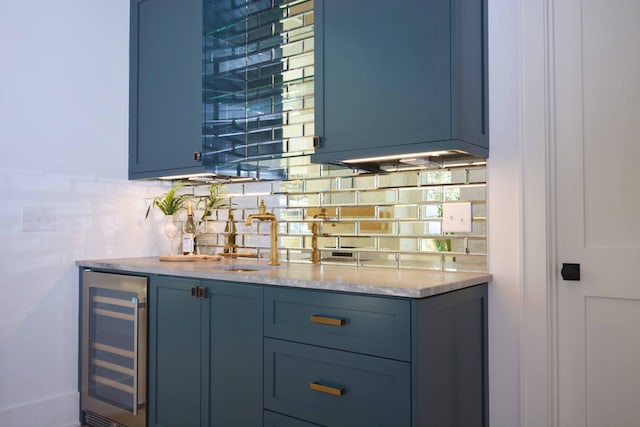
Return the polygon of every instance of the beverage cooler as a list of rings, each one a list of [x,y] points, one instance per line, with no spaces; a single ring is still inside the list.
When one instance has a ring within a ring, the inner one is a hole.
[[[107,273],[83,270],[81,280],[81,381],[80,385],[81,399],[82,423],[98,427],[146,427],[147,316],[146,309],[148,278],[137,276]]]

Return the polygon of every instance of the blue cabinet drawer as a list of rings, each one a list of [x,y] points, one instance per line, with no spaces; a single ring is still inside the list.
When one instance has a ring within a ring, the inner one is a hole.
[[[406,300],[371,296],[286,288],[266,288],[264,293],[265,301],[265,336],[309,344],[406,361],[410,361],[410,309],[410,302]]]
[[[317,424],[310,423],[300,420],[296,418],[286,416],[269,411],[264,411],[264,420],[263,427],[324,427]]]
[[[284,341],[265,338],[264,397],[265,408],[297,418],[332,427],[385,426],[403,427],[411,425],[411,371],[409,363]]]

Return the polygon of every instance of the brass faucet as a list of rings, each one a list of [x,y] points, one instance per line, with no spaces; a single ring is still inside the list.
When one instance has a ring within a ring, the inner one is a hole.
[[[264,200],[260,200],[259,207],[259,212],[256,214],[251,214],[247,216],[246,221],[246,226],[251,226],[252,220],[267,221],[271,221],[271,240],[270,259],[268,263],[270,265],[276,266],[280,265],[278,258],[277,239],[277,217],[272,213],[267,213],[265,203],[264,205]]]
[[[319,263],[321,258],[320,256],[320,252],[318,248],[318,237],[320,234],[320,222],[325,221],[329,219],[325,208],[321,208],[321,212],[313,216],[313,221],[311,226],[312,236],[312,242],[311,263]],[[335,227],[335,223],[331,225]]]

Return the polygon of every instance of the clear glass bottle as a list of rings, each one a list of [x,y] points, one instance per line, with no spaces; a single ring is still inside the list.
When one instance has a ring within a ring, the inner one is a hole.
[[[196,228],[191,205],[188,205],[188,212],[186,221],[184,226],[183,241],[183,255],[193,255],[195,252],[195,238]]]
[[[237,251],[236,238],[237,234],[237,230],[233,213],[233,209],[229,209],[228,218],[227,222],[225,226],[225,240],[224,253],[236,253]]]

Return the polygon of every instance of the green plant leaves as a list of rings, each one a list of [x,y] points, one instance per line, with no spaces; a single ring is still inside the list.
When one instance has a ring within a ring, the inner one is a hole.
[[[145,215],[145,219],[148,218],[150,211],[154,206],[160,209],[166,215],[174,215],[185,207],[186,203],[196,197],[189,194],[178,194],[178,191],[189,183],[181,182],[173,186],[165,193],[154,198],[148,208]],[[209,185],[209,195],[202,197],[198,197],[197,207],[204,202],[204,210],[200,220],[202,220],[211,215],[214,209],[225,209],[230,207],[230,202],[223,187],[223,183],[214,182]]]
[[[173,215],[185,207],[185,203],[192,197],[188,194],[177,194],[177,191],[185,186],[185,183],[180,183],[173,186],[165,193],[160,196],[155,197],[146,212],[145,218],[147,218],[152,207],[156,206],[162,211],[164,215]]]
[[[230,208],[229,198],[223,197],[227,195],[226,194],[221,183],[214,182],[210,184],[209,191],[209,195],[204,199],[205,205],[201,220],[204,220],[206,217],[211,215],[213,210],[217,209]]]

